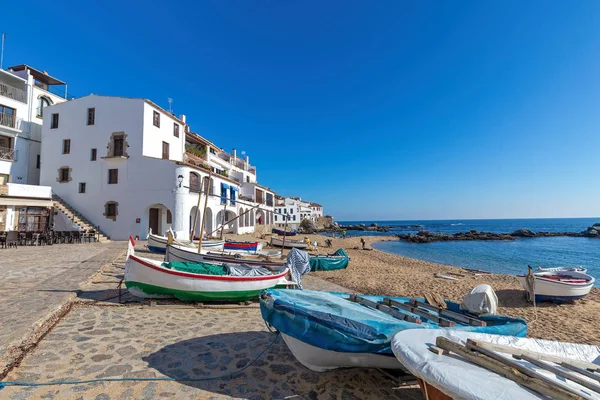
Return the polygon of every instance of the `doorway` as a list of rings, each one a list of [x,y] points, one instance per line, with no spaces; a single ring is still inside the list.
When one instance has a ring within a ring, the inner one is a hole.
[[[149,211],[149,227],[152,231],[153,234],[161,235],[161,232],[159,231],[160,219],[160,210],[157,208],[150,208]]]

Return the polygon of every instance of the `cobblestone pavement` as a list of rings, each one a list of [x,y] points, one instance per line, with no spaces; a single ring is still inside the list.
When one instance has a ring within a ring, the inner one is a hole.
[[[125,250],[125,243],[112,242],[104,244],[67,244],[48,246],[25,246],[14,249],[0,249],[0,317],[0,371],[4,370],[13,347],[35,330],[48,315],[61,307],[76,295],[79,285],[94,273],[103,265],[114,259]]]
[[[398,388],[398,382],[382,372],[374,369],[348,369],[322,373],[312,372],[298,363],[281,338],[266,329],[257,303],[205,306],[170,300],[159,300],[157,306],[143,304],[124,289],[116,290],[123,276],[123,265],[111,262],[84,284],[78,285],[80,301],[22,361],[4,380],[36,382],[104,378],[207,378],[205,381],[184,382],[158,381],[126,381],[32,387],[7,387],[0,390],[0,398],[18,399],[59,398],[87,399],[226,398],[357,399],[384,398],[423,399],[417,386]],[[306,275],[304,285],[308,289],[346,291],[343,287]],[[144,252],[142,242],[136,246],[137,255],[158,259],[162,256]],[[237,374],[274,341],[274,344],[252,365]]]
[[[259,309],[254,304],[246,307],[214,309],[205,309],[155,306],[76,307],[68,314],[6,380],[41,381],[60,379],[76,380],[109,377],[139,378],[144,377],[193,378],[208,378],[222,376],[239,370],[248,364],[275,339],[275,334],[268,332],[260,315]],[[180,399],[205,398],[328,398],[358,399],[421,398],[416,388],[395,390],[396,382],[380,371],[369,369],[349,369],[323,373],[309,371],[297,362],[281,338],[277,338],[274,344],[253,365],[229,379],[219,379],[196,382],[111,382],[30,388],[7,387],[0,392],[0,397],[13,399],[64,398],[103,399],[150,399],[168,397]]]

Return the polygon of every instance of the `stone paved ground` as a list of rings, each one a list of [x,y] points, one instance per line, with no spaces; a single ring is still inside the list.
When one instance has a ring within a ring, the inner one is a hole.
[[[0,391],[0,398],[21,399],[55,398],[94,399],[217,398],[340,398],[345,399],[394,398],[423,399],[416,386],[398,388],[398,382],[382,372],[374,369],[349,369],[315,374],[297,362],[283,341],[266,329],[257,304],[243,305],[203,306],[175,301],[159,301],[157,306],[148,306],[129,294],[126,289],[116,290],[124,274],[121,263],[108,263],[85,284],[79,285],[79,302],[22,361],[4,380],[9,381],[17,380],[38,382],[59,379],[129,378],[150,377],[175,378],[211,378],[225,375],[241,370],[275,339],[274,344],[250,367],[232,377],[192,382],[109,382],[29,388],[8,386]],[[346,291],[346,288],[306,275],[304,282],[306,289]],[[137,247],[138,255],[161,258],[144,252],[141,242]]]
[[[14,249],[0,249],[0,317],[0,372],[5,368],[14,346],[36,329],[47,316],[61,307],[75,296],[80,284],[93,274],[102,266],[114,259],[126,249],[124,243],[113,243],[104,244],[67,244],[48,246],[25,246]]]

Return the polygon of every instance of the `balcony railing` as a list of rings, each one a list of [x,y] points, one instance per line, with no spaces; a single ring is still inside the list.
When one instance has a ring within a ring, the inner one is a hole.
[[[0,160],[15,161],[16,157],[16,152],[13,148],[0,147]]]
[[[251,167],[248,169],[248,173],[249,172],[252,174],[256,175],[256,167]]]
[[[220,158],[225,161],[229,162],[231,157],[228,153],[222,152],[220,152],[216,155]]]
[[[27,93],[23,90],[7,84],[0,82],[0,96],[7,97],[26,104],[27,102]]]
[[[0,113],[0,125],[12,128],[15,128],[15,125],[16,119],[14,114]]]
[[[232,164],[235,166],[241,169],[245,169],[245,162],[243,160],[239,159],[236,158],[234,163]]]

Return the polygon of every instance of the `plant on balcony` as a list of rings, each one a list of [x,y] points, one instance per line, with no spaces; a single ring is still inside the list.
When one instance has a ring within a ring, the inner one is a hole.
[[[203,159],[206,159],[206,147],[204,146],[198,148],[190,144],[186,144],[185,147],[186,151]]]
[[[226,171],[221,171],[220,174],[221,175],[225,177],[229,177],[229,173]]]

